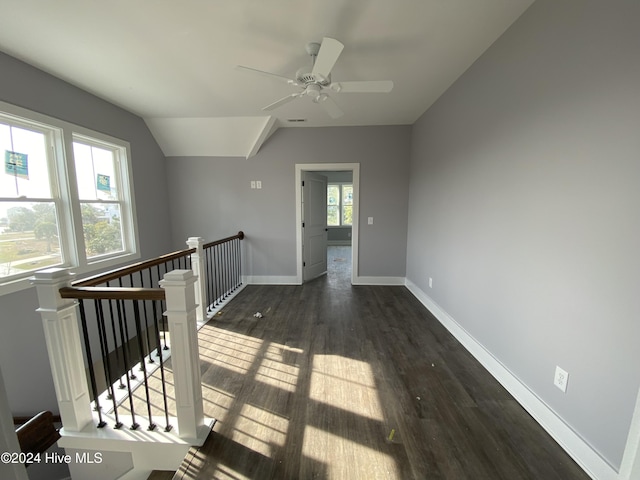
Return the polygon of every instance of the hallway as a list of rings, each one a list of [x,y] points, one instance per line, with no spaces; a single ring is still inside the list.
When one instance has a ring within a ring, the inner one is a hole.
[[[173,479],[509,479],[585,479],[589,478],[541,428],[404,287],[350,286],[348,248],[331,252],[328,274],[301,286],[247,286],[217,317],[199,331],[205,415],[218,419],[213,431],[202,448],[192,449]]]

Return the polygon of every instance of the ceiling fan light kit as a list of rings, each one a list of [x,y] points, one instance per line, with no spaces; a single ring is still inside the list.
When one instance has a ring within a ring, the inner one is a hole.
[[[264,107],[263,110],[268,111],[273,110],[298,98],[305,96],[312,97],[313,102],[322,106],[329,116],[336,118],[341,117],[344,113],[335,101],[322,90],[327,89],[335,93],[389,93],[393,88],[393,82],[389,80],[383,81],[363,81],[331,82],[331,72],[344,48],[343,44],[336,39],[325,37],[321,43],[313,42],[307,44],[306,50],[312,59],[312,68],[305,67],[298,69],[294,80],[280,75],[255,69],[250,67],[238,66],[238,68],[280,79],[295,87],[302,88],[300,92],[294,93],[280,99]]]

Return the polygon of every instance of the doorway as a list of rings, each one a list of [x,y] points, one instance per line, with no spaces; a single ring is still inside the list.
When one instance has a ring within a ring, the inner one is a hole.
[[[295,164],[296,200],[296,247],[297,283],[301,285],[304,281],[304,235],[303,220],[304,216],[303,207],[303,199],[302,180],[305,172],[312,172],[325,176],[330,172],[351,172],[351,176],[353,188],[352,195],[352,214],[351,237],[350,258],[346,258],[338,256],[335,258],[330,258],[329,261],[344,261],[343,267],[350,264],[351,268],[350,280],[353,285],[358,273],[358,243],[359,223],[358,219],[359,205],[359,163],[338,163],[336,164]],[[332,255],[336,256],[335,251]],[[324,207],[326,213],[326,204]]]

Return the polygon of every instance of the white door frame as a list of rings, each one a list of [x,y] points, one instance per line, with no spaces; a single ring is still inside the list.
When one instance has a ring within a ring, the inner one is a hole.
[[[321,163],[319,164],[295,164],[295,171],[296,232],[296,266],[297,264],[296,284],[303,284],[303,264],[302,241],[303,236],[302,227],[302,171],[324,172],[331,171],[351,171],[353,175],[353,212],[352,235],[352,265],[351,284],[357,284],[358,265],[359,211],[359,197],[360,163]]]

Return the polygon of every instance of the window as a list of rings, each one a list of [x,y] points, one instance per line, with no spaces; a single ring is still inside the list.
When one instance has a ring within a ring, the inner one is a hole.
[[[353,184],[329,184],[327,188],[327,226],[352,226],[353,204]]]
[[[128,158],[129,147],[127,143],[116,139],[0,102],[0,149],[4,162],[0,176],[0,293],[6,293],[29,286],[28,279],[35,271],[52,266],[70,267],[79,272],[105,267],[138,257],[135,227],[135,216]]]

